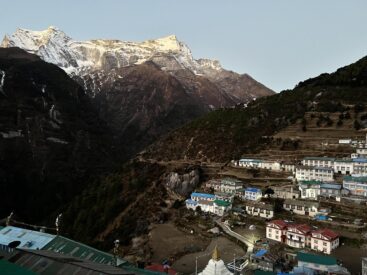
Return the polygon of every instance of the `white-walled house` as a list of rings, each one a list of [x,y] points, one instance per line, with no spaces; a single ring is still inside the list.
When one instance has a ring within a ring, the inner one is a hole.
[[[367,197],[367,176],[363,176],[359,177],[355,176],[344,176],[343,181],[343,188],[349,191],[351,195],[362,196]]]
[[[322,184],[322,182],[320,181],[310,180],[312,181],[300,181],[299,184],[299,189],[301,192],[301,198],[304,199],[309,199],[316,200],[320,194],[321,192],[320,188]]]
[[[310,226],[305,224],[290,224],[287,226],[286,237],[286,244],[291,247],[298,248],[304,248],[310,246],[310,236],[311,230],[312,230]]]
[[[260,163],[261,165],[262,160],[258,159],[253,159],[243,158],[238,161],[238,165],[239,167],[252,168],[260,168]]]
[[[296,267],[294,267],[292,274],[303,274],[305,269],[310,270],[312,273],[309,274],[330,274],[349,275],[351,274],[346,268],[339,265],[337,261],[334,257],[319,255],[302,252],[297,252],[297,258],[298,262]]]
[[[223,178],[222,180],[221,178],[220,192],[235,194],[237,190],[243,188],[243,184],[242,181],[232,178]]]
[[[283,208],[286,210],[296,214],[301,215],[309,216],[313,217],[319,213],[319,204],[320,203],[311,201],[291,200],[285,200],[283,204]]]
[[[302,165],[305,166],[309,166],[324,167],[333,168],[335,158],[323,157],[305,157],[302,161]]]
[[[340,174],[344,174],[348,175],[353,174],[354,169],[354,164],[352,159],[336,159],[334,162],[334,168],[333,166],[334,172],[335,173]]]
[[[231,209],[232,205],[231,201],[226,201],[218,199],[215,195],[211,194],[193,192],[190,198],[185,201],[187,209],[191,209],[195,211],[198,207],[204,212],[209,212],[217,215],[222,216]]]
[[[327,167],[322,167],[302,166],[297,166],[296,169],[296,178],[298,181],[303,180],[309,180],[328,181],[333,181],[334,172],[333,168]]]
[[[309,225],[305,224],[299,224],[288,222],[281,220],[274,220],[266,223],[266,238],[279,242],[286,244],[291,247],[302,249],[303,248],[307,248],[327,254],[330,254],[333,250],[339,246],[339,235],[332,230],[328,229],[313,230]]]
[[[276,171],[281,171],[281,163],[277,161],[266,160],[262,160],[259,165],[259,168],[264,169]]]
[[[314,231],[311,234],[311,249],[314,250],[322,252],[326,254],[330,254],[333,250],[339,246],[339,235],[334,232],[334,231],[327,229],[322,229]]]
[[[275,198],[290,199],[296,199],[300,197],[300,192],[297,188],[297,187],[292,184],[293,185],[279,186],[272,186],[271,188],[274,192],[275,193],[271,196]]]
[[[266,238],[279,242],[283,242],[283,244],[286,240],[287,223],[285,221],[281,220],[275,220],[268,222],[266,225]]]
[[[247,200],[256,201],[261,199],[262,197],[262,193],[261,189],[253,187],[247,187],[245,190],[245,194],[244,199]]]
[[[245,204],[245,209],[246,213],[253,216],[257,216],[262,218],[271,219],[274,217],[274,209],[273,205],[269,204],[261,203],[259,202],[247,201],[243,204]]]
[[[356,158],[352,159],[353,161],[353,174],[356,175],[362,176],[365,175],[367,176],[367,159],[359,157],[360,158]]]

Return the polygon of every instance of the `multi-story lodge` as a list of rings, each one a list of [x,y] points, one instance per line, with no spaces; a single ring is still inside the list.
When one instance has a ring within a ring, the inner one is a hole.
[[[318,199],[318,196],[329,197],[340,197],[341,193],[342,185],[335,183],[325,183],[318,181],[300,181],[299,184],[299,188],[301,192],[301,198],[304,199],[310,199],[314,200]]]
[[[352,159],[353,161],[353,174],[356,175],[363,176],[367,176],[367,158],[359,158],[361,157]]]
[[[308,180],[329,181],[333,181],[333,179],[334,173],[333,168],[327,167],[323,167],[303,166],[299,166],[297,167],[296,168],[296,179],[299,180]]]
[[[316,200],[320,194],[320,188],[322,184],[322,182],[313,180],[309,181],[300,181],[299,184],[299,189],[301,192],[301,198],[304,199],[312,199]]]
[[[344,176],[343,181],[343,188],[348,190],[349,191],[351,195],[362,196],[367,197],[367,176],[360,177],[352,176]]]
[[[230,178],[225,178],[221,180],[220,191],[221,192],[235,194],[237,190],[241,189],[243,186],[243,185],[242,181],[236,179]]]
[[[300,196],[300,191],[292,185],[288,185],[284,186],[278,186],[270,187],[273,189],[274,193],[272,196],[275,198],[288,199],[298,199]]]
[[[305,166],[309,166],[324,167],[333,168],[335,158],[321,157],[305,157],[302,161],[302,165]]]
[[[320,196],[327,197],[339,197],[341,196],[342,186],[341,184],[333,183],[322,183],[320,187]]]
[[[328,254],[333,250],[339,246],[339,237],[336,233],[329,229],[313,230],[310,226],[306,224],[302,224],[288,223],[282,220],[274,220],[266,224],[266,237],[269,239],[287,244],[289,246],[297,248],[304,248],[308,247],[314,250],[322,252]]]
[[[234,194],[222,192],[215,192],[214,195],[215,193],[215,198],[219,200],[227,201],[232,203],[234,198]]]
[[[300,215],[304,215],[313,217],[319,213],[319,203],[317,202],[307,201],[293,200],[289,200],[289,199],[284,201],[283,206],[284,209],[293,213]]]
[[[257,202],[250,201],[246,201],[245,204],[245,209],[246,213],[253,216],[257,216],[263,218],[270,219],[274,217],[274,209],[273,205]]]
[[[244,199],[247,200],[255,201],[260,200],[262,196],[262,192],[261,189],[253,187],[247,187],[245,190]]]
[[[186,200],[186,208],[189,209],[196,210],[199,206],[201,210],[205,212],[209,212],[217,215],[222,216],[228,211],[231,209],[231,202],[217,199],[215,195],[211,194],[201,193],[197,193],[195,192],[191,194],[191,198]]]
[[[311,234],[311,249],[314,250],[322,252],[328,254],[330,254],[332,250],[333,250],[339,246],[339,235],[332,231],[333,230],[325,229],[319,229],[321,230],[312,231]]]

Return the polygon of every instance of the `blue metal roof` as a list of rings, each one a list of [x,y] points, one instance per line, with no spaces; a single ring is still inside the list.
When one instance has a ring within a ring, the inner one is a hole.
[[[267,252],[267,250],[265,249],[260,249],[260,250],[256,252],[255,256],[257,257],[261,257],[265,255]]]
[[[215,195],[213,194],[201,193],[193,192],[191,195],[191,197],[198,197],[207,198],[211,198],[215,199]]]
[[[194,205],[198,204],[198,202],[190,199],[188,199],[187,198],[186,203],[190,204],[194,204]]]
[[[341,185],[339,184],[323,183],[325,184],[321,184],[320,188],[321,186],[321,188],[330,189],[340,190],[341,189]]]
[[[245,191],[250,192],[257,192],[257,193],[262,191],[258,188],[253,187],[249,187],[245,189]]]
[[[50,234],[21,228],[10,226],[0,229],[0,244],[7,245],[11,242],[16,241],[20,241],[19,248],[34,249],[42,249],[57,236]]]
[[[354,158],[353,161],[354,162],[367,163],[367,159],[365,158]]]

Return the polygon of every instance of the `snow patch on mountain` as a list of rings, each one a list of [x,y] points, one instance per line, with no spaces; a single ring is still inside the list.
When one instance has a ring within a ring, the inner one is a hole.
[[[6,75],[5,71],[1,70],[0,71],[1,76],[0,83],[0,92],[4,94],[5,95],[4,89],[3,89],[5,81],[5,77]]]

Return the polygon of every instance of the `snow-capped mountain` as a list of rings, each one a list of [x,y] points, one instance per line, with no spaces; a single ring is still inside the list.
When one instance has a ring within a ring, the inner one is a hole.
[[[181,42],[173,35],[153,40],[148,40],[139,43],[116,40],[101,40],[75,41],[60,30],[52,26],[47,29],[42,31],[34,31],[18,28],[14,34],[5,36],[0,47],[18,47],[30,52],[38,55],[44,60],[59,66],[69,73],[88,70],[102,70],[106,71],[117,68],[140,64],[153,59],[166,55],[173,57],[176,62],[162,65],[162,70],[169,70],[188,69],[196,74],[205,74],[206,69],[222,70],[218,61],[207,60],[195,60],[190,50],[185,44]]]
[[[251,78],[251,77],[224,70],[218,60],[202,59],[194,59],[190,49],[174,35],[152,40],[140,42],[132,42],[117,40],[100,40],[76,41],[57,28],[52,26],[42,31],[35,31],[19,28],[11,35],[6,35],[2,42],[1,47],[18,47],[38,55],[44,60],[59,66],[72,76],[77,76],[81,79],[85,89],[89,91],[94,95],[100,90],[104,82],[114,80],[120,76],[113,71],[132,65],[138,65],[151,60],[163,70],[175,75],[183,81],[187,81],[187,73],[205,77],[216,84],[220,82],[221,89],[236,103],[251,100],[259,96],[269,95],[273,92]],[[88,85],[87,80],[92,72],[96,75],[93,78],[93,85]],[[240,80],[243,76],[247,79],[244,88]],[[227,81],[232,85],[223,85]],[[181,73],[186,70],[186,74]]]
[[[233,106],[240,103],[246,103],[258,97],[272,94],[272,91],[245,74],[242,75],[222,68],[219,61],[206,59],[194,59],[190,49],[173,35],[162,38],[137,43],[117,40],[102,40],[76,41],[54,26],[42,31],[34,31],[23,29],[18,29],[11,35],[6,35],[3,40],[1,46],[5,48],[18,47],[30,53],[37,55],[45,61],[55,64],[61,68],[83,87],[97,111],[101,119],[107,123],[118,143],[123,144],[126,158],[143,149],[162,135],[214,109]],[[4,74],[0,72],[0,82]]]

